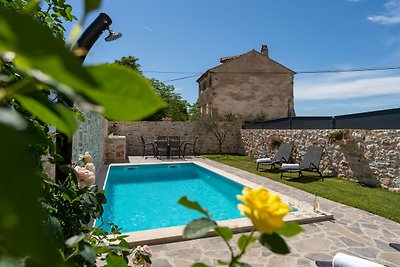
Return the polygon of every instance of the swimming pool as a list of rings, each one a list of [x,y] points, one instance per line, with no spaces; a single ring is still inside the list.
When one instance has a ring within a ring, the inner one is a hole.
[[[220,221],[241,218],[240,212],[237,208],[238,201],[236,195],[241,193],[243,185],[205,168],[193,163],[180,163],[178,164],[149,164],[118,166],[110,166],[105,186],[105,191],[108,203],[104,206],[103,220],[112,222],[121,227],[123,233],[130,232],[184,225],[196,218],[201,217],[200,213],[185,208],[176,202],[182,196],[186,196],[191,200],[197,201],[210,212],[214,220]],[[101,221],[97,220],[96,225],[100,225]]]
[[[152,162],[137,160],[137,164],[126,163],[110,164],[108,168],[107,174],[103,174],[100,180],[104,181],[108,203],[104,206],[105,210],[103,216],[106,221],[111,221],[115,223],[120,227],[124,227],[112,218],[113,215],[120,215],[122,221],[130,221],[130,210],[141,210],[139,218],[143,219],[152,210],[158,214],[151,220],[156,221],[164,217],[174,217],[180,213],[187,212],[188,210],[177,203],[178,199],[185,194],[180,187],[165,184],[159,188],[159,194],[153,198],[157,200],[154,207],[150,202],[150,197],[146,197],[146,191],[154,191],[152,187],[144,188],[135,193],[129,192],[115,194],[118,190],[113,193],[110,185],[114,179],[110,173],[116,171],[125,174],[120,183],[125,183],[129,184],[132,179],[128,173],[141,173],[138,180],[145,184],[150,181],[178,179],[179,175],[175,177],[170,177],[167,172],[173,173],[173,169],[187,170],[184,166],[196,165],[203,168],[202,170],[208,175],[212,172],[219,175],[217,179],[227,180],[234,183],[233,187],[240,186],[239,193],[244,186],[254,189],[259,188],[264,186],[250,181],[250,179],[244,179],[232,173],[210,165],[198,159],[194,162],[177,162],[163,163],[163,168],[156,168],[160,165],[158,161]],[[184,240],[182,234],[185,226],[191,219],[201,217],[202,214],[192,211],[190,211],[195,216],[184,221],[176,226],[156,228],[145,230],[131,230],[123,229],[124,234],[128,237],[124,238],[132,247],[145,244],[149,245],[180,241]],[[291,212],[283,218],[286,221],[293,221],[301,224],[306,223],[310,223],[334,219],[333,215],[322,211],[317,214],[313,211],[313,206],[308,203],[278,192],[271,190],[268,185],[264,185],[272,192],[279,195],[282,201],[299,210],[296,212]],[[216,219],[218,212],[214,213],[209,206],[201,201],[204,189],[195,191],[194,196],[187,194],[191,200],[200,202],[214,217],[220,226],[225,226],[230,228],[236,233],[250,231],[253,226],[250,220],[245,217],[236,217],[236,219]],[[122,198],[122,206],[126,206],[133,200],[138,200],[133,208],[126,210],[122,209],[111,209],[115,205],[112,194]],[[170,196],[176,209],[175,213],[161,216],[160,214],[164,209],[164,204]],[[234,218],[238,213],[236,205],[237,201],[236,199],[237,189],[233,190],[234,200],[231,199],[227,202],[235,202],[233,214]],[[146,173],[152,173],[151,168],[157,169],[156,174],[156,178],[144,178],[151,176]],[[161,203],[159,212],[155,207]],[[218,193],[226,191],[224,186]],[[97,221],[94,224],[98,226],[101,222]],[[215,235],[212,231],[209,236]],[[175,197],[171,196],[175,193]]]

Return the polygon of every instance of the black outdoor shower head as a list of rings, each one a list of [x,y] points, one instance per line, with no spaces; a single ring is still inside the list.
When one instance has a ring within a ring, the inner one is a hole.
[[[109,27],[112,23],[111,19],[108,15],[104,13],[100,13],[97,18],[93,21],[83,33],[77,41],[73,49],[81,49],[83,52],[80,57],[83,62],[87,54],[91,48],[103,32],[106,30],[110,33],[105,39],[107,41],[112,41],[118,39],[123,35],[120,33],[116,33],[112,31]]]
[[[117,33],[108,28],[107,29],[109,33],[109,34],[105,39],[105,41],[109,41],[107,42],[113,41],[120,38],[121,36],[122,38],[122,33]]]

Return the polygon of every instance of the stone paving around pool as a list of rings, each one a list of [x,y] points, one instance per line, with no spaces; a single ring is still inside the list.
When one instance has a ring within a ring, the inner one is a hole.
[[[370,260],[391,267],[400,266],[400,252],[390,247],[388,243],[400,243],[400,224],[384,218],[341,204],[323,198],[319,198],[321,209],[334,215],[334,220],[303,225],[304,232],[294,237],[285,239],[291,250],[290,254],[283,256],[272,253],[258,244],[254,245],[242,260],[254,267],[269,266],[287,267],[296,266],[316,266],[315,261],[331,261],[335,254],[340,252]],[[229,251],[220,237],[210,237],[201,239],[150,246],[154,254],[152,267],[187,267],[196,262],[200,261],[212,266],[218,266],[217,259],[229,260]],[[233,174],[283,194],[310,204],[314,199],[313,195],[295,188],[228,166],[206,159],[198,157],[184,159],[190,161],[199,161]],[[157,162],[161,161],[153,158],[129,157],[130,163]],[[106,166],[104,166],[98,177],[105,178]],[[235,235],[232,243],[234,247],[237,239],[241,235]],[[103,184],[100,178],[99,185]],[[161,162],[168,162],[166,159]]]

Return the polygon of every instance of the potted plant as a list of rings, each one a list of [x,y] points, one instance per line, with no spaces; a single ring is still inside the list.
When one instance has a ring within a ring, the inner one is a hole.
[[[350,130],[348,129],[342,129],[337,131],[331,132],[328,138],[328,142],[329,144],[333,144],[335,141],[339,140],[348,139],[350,135]]]
[[[270,149],[273,150],[277,149],[281,144],[283,142],[283,138],[281,137],[277,134],[269,134],[267,138],[267,143]]]

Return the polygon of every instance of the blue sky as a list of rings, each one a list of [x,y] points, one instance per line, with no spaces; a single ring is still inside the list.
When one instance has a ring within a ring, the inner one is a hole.
[[[111,1],[103,0],[101,8],[89,16],[87,25],[93,20],[99,12],[105,12],[113,19],[112,30],[124,33],[123,37],[116,41],[109,43],[99,39],[86,58],[85,64],[111,62],[122,57],[131,55],[137,57],[146,76],[164,81],[195,75],[195,77],[165,83],[174,86],[183,98],[192,103],[198,98],[198,88],[196,80],[204,71],[219,64],[219,57],[241,54],[253,49],[259,51],[263,44],[269,45],[269,57],[295,71],[342,70],[375,67],[400,67],[400,0],[255,0],[251,1],[237,0],[206,0],[200,1],[166,0],[125,0]],[[377,71],[311,74],[295,74],[294,90],[296,114],[300,116],[311,115],[337,115],[400,107],[400,70]],[[80,17],[82,7],[75,4],[73,13]],[[178,72],[168,74],[155,72]]]

